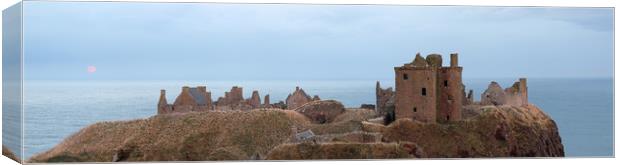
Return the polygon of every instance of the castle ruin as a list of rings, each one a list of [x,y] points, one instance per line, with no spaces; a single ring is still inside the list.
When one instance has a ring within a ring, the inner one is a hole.
[[[390,88],[382,89],[378,81],[376,87],[376,111],[380,114],[384,114],[393,113],[395,119],[408,118],[414,120],[425,122],[444,122],[461,120],[461,113],[463,106],[475,104],[480,105],[508,105],[519,106],[528,104],[527,97],[527,88],[526,79],[522,78],[511,87],[503,90],[497,83],[492,82],[487,90],[483,93],[481,102],[475,102],[473,99],[473,91],[471,90],[466,94],[464,85],[462,82],[462,67],[458,65],[458,54],[454,53],[450,54],[450,66],[443,66],[442,61],[442,56],[438,54],[433,54],[427,55],[425,59],[418,52],[412,62],[394,68],[395,74],[395,89]]]
[[[212,98],[211,92],[207,90],[206,86],[202,86],[192,87],[184,86],[173,104],[168,104],[166,97],[166,91],[162,89],[160,95],[158,106],[158,114],[181,113],[192,112],[213,111],[248,110],[260,108],[269,108],[292,109],[298,108],[302,105],[313,101],[320,100],[318,95],[311,97],[302,89],[300,87],[296,87],[295,91],[286,98],[286,103],[281,101],[277,103],[271,104],[269,95],[265,95],[262,103],[261,101],[261,97],[258,91],[253,91],[251,97],[247,99],[243,98],[243,87],[233,86],[229,91],[224,93],[224,96],[218,98],[217,101],[213,101]]]
[[[285,109],[294,109],[299,107],[302,105],[312,101],[320,100],[319,96],[317,95],[311,98],[304,90],[299,87],[296,87],[295,91],[291,94],[288,95],[286,99],[287,108]]]

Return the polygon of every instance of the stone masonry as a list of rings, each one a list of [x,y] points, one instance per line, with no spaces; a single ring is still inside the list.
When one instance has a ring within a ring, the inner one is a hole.
[[[200,86],[193,88],[186,86],[185,85],[173,104],[168,104],[166,97],[166,91],[162,89],[160,95],[158,106],[158,114],[179,113],[198,111],[204,111],[215,110],[219,111],[238,110],[248,110],[260,108],[269,108],[294,109],[312,101],[319,101],[320,99],[318,95],[311,97],[301,88],[297,87],[293,93],[288,96],[285,103],[282,101],[272,104],[270,102],[270,96],[265,94],[263,102],[261,102],[261,97],[258,91],[253,91],[251,97],[247,99],[244,99],[243,94],[243,87],[233,86],[229,91],[224,93],[224,96],[218,98],[217,101],[212,101],[211,96],[211,92],[207,91],[206,86]]]
[[[287,110],[288,109],[294,109],[301,106],[301,105],[305,104],[314,100],[320,100],[320,98],[319,97],[315,95],[313,100],[304,90],[299,87],[296,87],[295,91],[291,94],[290,93],[286,99]]]
[[[442,66],[442,56],[438,54],[428,54],[425,59],[418,52],[412,62],[394,68],[395,72],[395,89],[393,93],[391,88],[382,89],[378,81],[376,87],[376,110],[381,114],[385,114],[393,106],[396,119],[407,118],[424,122],[439,122],[456,121],[461,119],[461,112],[464,105],[505,105],[522,106],[528,104],[527,88],[526,79],[522,78],[513,84],[510,88],[502,89],[496,82],[492,82],[486,91],[482,94],[481,102],[475,102],[473,96],[473,89],[466,93],[464,84],[462,82],[462,67],[458,66],[458,53],[450,54],[450,66]]]

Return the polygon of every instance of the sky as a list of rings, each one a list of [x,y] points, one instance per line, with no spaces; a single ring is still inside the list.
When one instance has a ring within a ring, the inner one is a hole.
[[[394,68],[412,61],[416,53],[426,54],[437,53],[444,55],[443,64],[449,66],[449,53],[459,52],[459,65],[464,67],[463,78],[550,78],[613,77],[613,8],[508,7],[434,6],[364,5],[242,4],[195,3],[51,2],[31,1],[24,4],[24,47],[26,80],[379,80],[394,79]]]

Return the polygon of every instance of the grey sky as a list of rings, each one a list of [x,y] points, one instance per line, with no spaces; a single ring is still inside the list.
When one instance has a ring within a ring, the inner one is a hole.
[[[417,52],[424,54],[439,53],[444,55],[444,65],[449,64],[448,53],[458,52],[460,65],[464,67],[464,78],[498,77],[613,77],[613,8],[552,8],[417,6],[345,5],[285,5],[186,3],[105,3],[63,2],[24,2],[24,39],[26,79],[67,80],[148,80],[155,79],[178,80],[270,80],[277,79],[296,80],[321,79],[392,79],[394,75],[393,67],[411,61]],[[97,73],[89,74],[86,70],[89,65],[97,66]]]

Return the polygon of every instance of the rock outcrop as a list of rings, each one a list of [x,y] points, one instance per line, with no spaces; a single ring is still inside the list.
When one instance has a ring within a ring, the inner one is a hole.
[[[564,150],[556,123],[543,112],[533,105],[523,106],[484,106],[476,109],[480,114],[467,120],[451,123],[449,126],[440,124],[426,124],[406,119],[398,120],[387,127],[383,133],[385,141],[391,142],[404,141],[415,143],[419,145],[423,150],[425,156],[434,158],[443,157],[555,157],[560,157],[564,156]]]
[[[333,100],[320,100],[316,101],[313,101],[305,104],[295,109],[294,110],[310,118],[313,122],[318,123],[328,123],[333,121],[340,114],[344,113],[345,109],[343,104],[337,101]]]

